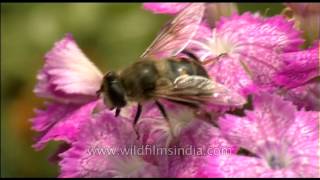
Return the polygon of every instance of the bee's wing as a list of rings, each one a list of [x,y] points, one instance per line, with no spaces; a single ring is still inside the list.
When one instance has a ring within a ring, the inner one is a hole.
[[[186,47],[196,33],[203,16],[205,8],[204,3],[192,3],[185,8],[174,17],[169,23],[165,25],[156,38],[140,57],[154,56],[158,58],[171,57],[176,55]]]
[[[202,103],[215,105],[238,106],[245,104],[245,98],[221,84],[214,81],[208,78],[202,76],[188,75],[182,75],[178,77],[174,81],[171,86],[159,87],[155,92],[155,96],[171,100],[184,102],[189,103],[196,105],[200,105]]]

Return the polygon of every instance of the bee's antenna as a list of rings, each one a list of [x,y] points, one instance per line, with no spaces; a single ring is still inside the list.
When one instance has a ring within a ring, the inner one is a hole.
[[[140,137],[137,127],[136,126],[136,125],[141,115],[142,109],[142,105],[140,104],[138,104],[136,114],[134,119],[133,126],[137,136],[138,141]]]
[[[134,120],[134,127],[136,125],[140,117],[142,110],[142,105],[140,104],[138,104],[136,114]]]
[[[169,121],[169,119],[166,111],[164,107],[159,101],[155,101],[156,104],[161,113],[166,120]]]
[[[222,57],[227,55],[227,53],[223,53],[215,57],[208,60],[202,62],[202,65],[206,65],[210,63],[215,62],[221,58]]]

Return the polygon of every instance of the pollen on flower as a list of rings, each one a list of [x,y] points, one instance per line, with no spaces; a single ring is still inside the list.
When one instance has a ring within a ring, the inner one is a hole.
[[[209,38],[208,45],[209,47],[214,56],[218,56],[222,54],[232,54],[234,49],[234,45],[235,45],[227,35],[220,36],[218,35],[217,34],[215,30],[212,34],[212,36],[210,40]]]

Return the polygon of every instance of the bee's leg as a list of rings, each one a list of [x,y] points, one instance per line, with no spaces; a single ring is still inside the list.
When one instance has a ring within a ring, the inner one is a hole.
[[[136,114],[134,119],[134,123],[133,124],[135,132],[136,132],[137,138],[138,140],[140,137],[138,131],[136,127],[136,125],[141,115],[142,109],[142,105],[140,104],[138,104]]]
[[[167,121],[169,121],[168,116],[163,105],[158,101],[155,101],[155,102],[161,113]]]
[[[136,113],[134,121],[134,124],[135,126],[138,121],[142,111],[142,105],[140,104],[138,104]]]
[[[180,53],[186,54],[188,56],[192,59],[202,64],[202,65],[206,65],[210,63],[213,63],[220,59],[222,57],[228,55],[225,53],[223,53],[219,55],[218,56],[205,61],[200,61],[200,60],[196,55],[189,51],[189,50],[186,49],[184,50]]]
[[[121,108],[116,108],[115,117],[119,116],[120,112],[121,112]]]
[[[164,117],[166,120],[168,124],[170,129],[170,133],[172,137],[172,140],[171,138],[170,142],[167,143],[168,148],[169,147],[174,144],[176,144],[178,140],[175,136],[173,132],[173,130],[171,126],[170,125],[169,119],[164,107],[159,101],[155,101],[155,102],[159,109],[161,113]]]
[[[215,57],[205,61],[201,62],[202,65],[207,65],[207,64],[216,62],[222,57],[228,55],[225,53],[223,53]]]

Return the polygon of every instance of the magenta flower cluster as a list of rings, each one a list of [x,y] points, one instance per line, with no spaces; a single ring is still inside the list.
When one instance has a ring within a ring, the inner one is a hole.
[[[114,117],[114,112],[104,107],[103,101],[96,96],[96,92],[100,87],[104,75],[80,49],[71,35],[67,34],[63,39],[55,43],[54,47],[45,55],[45,64],[36,77],[38,81],[34,91],[38,96],[48,99],[43,110],[36,110],[36,114],[32,121],[32,129],[40,133],[33,147],[37,150],[42,150],[50,140],[63,142],[51,159],[60,165],[60,177],[320,177],[319,113],[320,109],[319,55],[320,43],[316,38],[310,48],[302,49],[303,40],[302,33],[295,27],[293,22],[280,15],[269,17],[247,12],[242,14],[235,13],[230,16],[222,16],[213,27],[209,26],[206,19],[201,23],[197,33],[187,46],[203,61],[220,56],[218,60],[205,66],[211,78],[243,96],[248,102],[241,108],[210,109],[210,117],[197,114],[188,107],[167,102],[164,103],[168,110],[170,121],[166,121],[153,103],[147,104],[137,125],[140,136],[138,140],[133,125],[135,105],[126,106],[118,117]],[[189,3],[145,3],[142,7],[157,14],[169,14],[173,16],[186,7]]]

